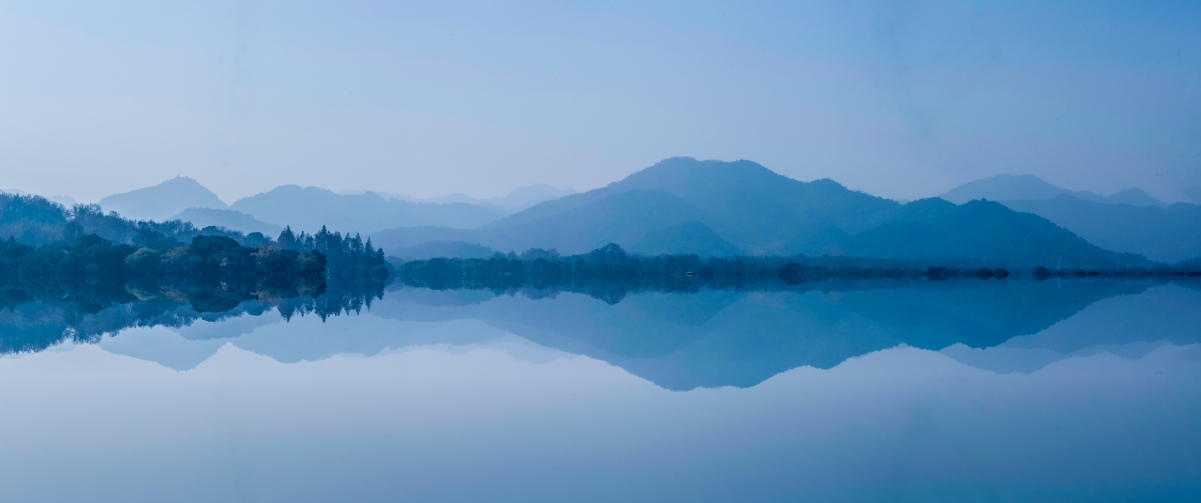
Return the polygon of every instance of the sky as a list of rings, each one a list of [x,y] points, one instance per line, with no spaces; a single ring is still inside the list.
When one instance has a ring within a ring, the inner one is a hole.
[[[674,155],[726,160],[749,159],[797,180],[831,178],[853,189],[892,198],[911,199],[936,195],[964,182],[1003,173],[1030,173],[1069,189],[1106,193],[1137,186],[1165,200],[1178,201],[1201,188],[1201,2],[889,1],[741,2],[355,2],[341,1],[71,2],[7,0],[0,4],[0,187],[90,201],[182,175],[195,178],[228,202],[284,184],[315,185],[337,190],[369,189],[426,198],[457,192],[488,198],[534,182],[581,190],[599,187]]]

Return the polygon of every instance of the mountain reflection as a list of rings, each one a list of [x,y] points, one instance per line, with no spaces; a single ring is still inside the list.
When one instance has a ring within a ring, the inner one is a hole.
[[[1018,336],[1036,334],[1105,298],[1142,293],[1156,282],[1085,281],[919,282],[831,282],[822,290],[741,291],[705,290],[695,293],[643,293],[629,296],[615,306],[577,293],[536,300],[510,295],[482,298],[467,292],[406,289],[388,293],[393,311],[377,315],[422,320],[478,319],[544,346],[609,362],[667,389],[680,390],[724,386],[751,387],[782,371],[804,366],[828,369],[850,358],[904,344],[922,349],[939,350],[959,343],[975,349],[996,346]],[[1146,333],[1149,341],[1196,342],[1199,333],[1186,331],[1172,334]],[[1179,283],[1194,291],[1196,283]]]
[[[1149,281],[1081,280],[1054,281],[835,281],[798,288],[753,291],[701,290],[694,293],[635,292],[616,303],[579,293],[539,292],[532,294],[399,287],[388,292],[330,291],[320,296],[244,301],[224,313],[198,312],[186,303],[162,299],[116,304],[92,313],[70,303],[29,302],[0,309],[0,351],[7,353],[39,351],[64,341],[91,343],[130,327],[185,327],[199,321],[214,322],[205,338],[242,336],[235,330],[222,337],[221,321],[278,311],[284,321],[311,314],[323,319],[343,313],[371,314],[346,320],[340,328],[317,342],[292,326],[280,340],[251,349],[282,361],[323,358],[341,353],[373,354],[386,349],[423,344],[464,344],[510,332],[541,346],[605,361],[670,390],[725,386],[750,387],[789,369],[805,366],[827,369],[853,357],[901,345],[936,351],[960,344],[969,348],[991,348],[1017,337],[1040,333],[1103,299],[1141,293],[1161,283]],[[417,339],[367,323],[367,318],[419,323],[469,321],[476,324]],[[1189,344],[1201,337],[1197,330],[1185,329],[1140,332],[1139,340]],[[1172,288],[1190,296],[1198,293],[1197,281],[1178,281]]]
[[[186,295],[164,295],[142,300],[120,303],[108,297],[103,304],[71,297],[57,302],[40,301],[0,305],[0,354],[41,351],[62,342],[93,343],[127,328],[160,326],[169,327],[185,327],[199,320],[215,322],[247,315],[256,317],[274,309],[287,320],[295,316],[315,315],[323,319],[344,313],[359,312],[370,307],[373,300],[383,296],[382,285],[334,282],[318,296],[268,297],[239,301],[225,289],[198,289]],[[209,298],[234,298],[223,311],[213,311]]]

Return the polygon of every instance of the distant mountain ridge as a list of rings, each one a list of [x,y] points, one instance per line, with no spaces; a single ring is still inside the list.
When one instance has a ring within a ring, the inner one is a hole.
[[[1032,213],[1075,233],[1089,242],[1110,250],[1143,255],[1151,259],[1170,263],[1201,256],[1201,206],[1183,203],[1169,205],[1137,189],[1127,189],[1108,196],[1101,196],[1091,192],[1072,191],[1051,185],[1032,175],[999,175],[962,185],[943,194],[943,198],[956,203],[985,199],[999,202],[1016,211]]]
[[[207,208],[190,208],[168,219],[189,222],[198,228],[204,228],[214,226],[248,234],[255,232],[260,232],[266,236],[274,238],[283,230],[282,226],[262,222],[249,215],[234,210]]]
[[[521,211],[542,202],[559,198],[577,193],[574,189],[560,189],[544,184],[535,184],[516,188],[504,196],[478,199],[462,193],[457,193],[439,197],[421,199],[401,194],[366,190],[341,192],[342,195],[361,195],[372,191],[385,198],[417,203],[432,203],[441,204],[460,203],[477,205],[499,210],[509,214]]]
[[[1167,203],[1157,199],[1138,188],[1129,188],[1107,196],[1103,196],[1090,191],[1073,191],[1052,185],[1031,174],[1016,175],[1002,174],[963,184],[940,195],[942,199],[958,204],[962,204],[972,200],[983,199],[995,201],[1028,200],[1046,200],[1062,195],[1070,195],[1082,200],[1103,203],[1127,204],[1133,206],[1144,206],[1167,207]]]
[[[441,204],[409,202],[385,198],[370,191],[356,195],[338,194],[323,188],[284,185],[267,192],[244,198],[227,205],[211,191],[191,178],[177,177],[157,185],[105,197],[98,202],[104,211],[114,211],[127,218],[161,222],[174,219],[188,221],[201,228],[211,225],[244,232],[278,233],[285,225],[312,233],[324,226],[364,233],[405,226],[435,225],[456,228],[476,228],[505,215],[504,211],[479,205],[458,203]]]
[[[440,250],[460,256],[480,256],[489,250],[520,251],[536,247],[576,254],[615,242],[635,254],[688,253],[711,256],[744,254],[840,254],[891,258],[924,257],[968,258],[974,260],[1061,263],[1064,257],[1082,264],[1131,264],[1141,259],[1100,249],[1139,254],[1170,263],[1201,256],[1201,207],[1179,203],[1170,207],[1135,188],[1105,196],[1059,188],[1030,175],[1001,175],[963,185],[943,195],[959,205],[923,200],[903,204],[847,189],[833,180],[796,181],[749,161],[724,162],[672,157],[602,188],[582,193],[545,186],[520,187],[507,196],[469,204],[465,202],[412,202],[371,192],[341,195],[322,188],[287,185],[227,204],[191,178],[178,177],[155,186],[106,197],[100,206],[130,218],[161,221],[180,218],[200,227],[212,225],[238,231],[275,234],[284,226],[314,232],[323,226],[373,235],[388,252],[417,259]],[[1038,215],[1043,219],[1023,218],[977,199],[995,200],[1013,210]],[[569,192],[508,215],[498,201],[519,206]],[[440,200],[474,200],[464,195],[452,195]]]
[[[373,192],[356,195],[341,195],[327,189],[284,185],[270,191],[241,199],[233,203],[231,209],[253,216],[260,221],[281,226],[290,226],[297,231],[304,230],[312,233],[324,226],[366,234],[389,228],[430,225],[458,228],[477,228],[504,215],[501,211],[480,206],[460,203],[445,204],[415,203],[385,198]]]
[[[801,183],[750,161],[700,161],[684,157],[665,160],[605,187],[549,201],[490,223],[477,230],[459,230],[430,227],[391,230],[373,234],[375,241],[387,250],[411,247],[427,242],[465,242],[503,251],[520,251],[530,248],[554,248],[565,254],[581,253],[614,242],[630,250],[651,253],[692,253],[711,256],[730,255],[730,250],[754,254],[848,254],[889,258],[945,257],[1017,264],[1111,265],[1144,263],[1144,258],[1105,251],[1041,218],[1015,212],[993,202],[956,205],[936,200],[917,201],[906,205],[848,189],[829,179]]]
[[[48,195],[46,196],[40,196],[47,200],[60,204],[67,208],[71,208],[77,204],[79,204],[77,200],[70,196],[58,195]],[[31,196],[36,195],[22,190],[14,189],[0,189],[0,193],[6,193],[10,194]]]
[[[1141,254],[1151,259],[1171,263],[1201,257],[1201,205],[1177,203],[1165,208],[1084,201],[1073,196],[1064,194],[1050,199],[1005,201],[1000,202],[1013,210],[1036,214],[1073,232],[1099,246],[1116,251]]]
[[[108,196],[97,202],[105,211],[115,211],[124,217],[137,220],[145,220],[164,221],[189,208],[203,208],[226,209],[227,205],[214,193],[193,179],[185,177],[177,177],[153,186]]]

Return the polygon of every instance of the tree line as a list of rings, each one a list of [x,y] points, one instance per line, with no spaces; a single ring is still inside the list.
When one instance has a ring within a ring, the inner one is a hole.
[[[0,238],[0,271],[0,308],[35,301],[73,304],[79,312],[94,313],[115,303],[127,303],[161,297],[190,304],[197,312],[226,311],[249,299],[319,298],[331,293],[333,298],[289,303],[283,308],[292,312],[316,312],[323,317],[345,310],[357,310],[381,295],[390,273],[382,251],[359,237],[323,230],[313,235],[295,235],[288,227],[275,241],[257,232],[248,235],[215,227],[197,229],[188,222],[130,221],[115,213],[103,214],[96,205],[78,205],[70,209],[38,197],[0,193]]]
[[[406,286],[436,289],[485,289],[497,292],[522,292],[531,297],[550,295],[560,291],[584,293],[615,304],[630,291],[695,292],[701,289],[764,289],[819,288],[832,282],[924,280],[936,282],[962,280],[1004,280],[1020,273],[1000,265],[962,264],[955,266],[933,265],[927,262],[849,257],[806,257],[748,256],[717,258],[704,258],[694,255],[637,256],[628,254],[618,245],[611,244],[584,254],[563,257],[553,250],[532,249],[520,255],[498,253],[487,259],[437,258],[396,263],[397,279]],[[1197,277],[1200,273],[1169,268],[1134,272],[1111,271],[1104,274],[1115,276],[1123,274],[1167,280],[1178,276]],[[1093,277],[1098,272],[1059,272],[1053,274],[1072,277]],[[1036,268],[1034,279],[1046,279],[1045,268]]]
[[[672,292],[695,292],[701,289],[732,289],[761,288],[773,285],[785,287],[807,283],[835,280],[873,280],[925,278],[936,280],[961,277],[982,279],[1007,277],[1010,273],[1003,269],[973,269],[921,268],[897,261],[866,259],[783,257],[750,257],[704,258],[694,255],[637,256],[626,253],[619,245],[610,244],[585,254],[563,257],[553,250],[532,249],[520,255],[499,253],[488,259],[452,259],[440,258],[404,262],[397,265],[397,277],[404,285],[437,289],[487,289],[497,291],[525,290],[536,296],[540,292],[569,291],[585,293],[612,303],[619,302],[628,291],[645,290]]]

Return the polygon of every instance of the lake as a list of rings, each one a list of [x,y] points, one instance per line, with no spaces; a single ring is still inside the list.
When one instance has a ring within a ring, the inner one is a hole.
[[[0,312],[6,354],[0,361],[0,500],[8,502],[269,501],[1201,501],[1201,291],[1196,284],[1093,280],[927,281],[829,283],[783,291],[702,290],[694,293],[631,292],[618,299],[567,292],[504,292],[395,288],[355,314],[287,313],[255,300],[225,314],[144,312],[135,304],[84,314],[55,305],[23,304]]]

